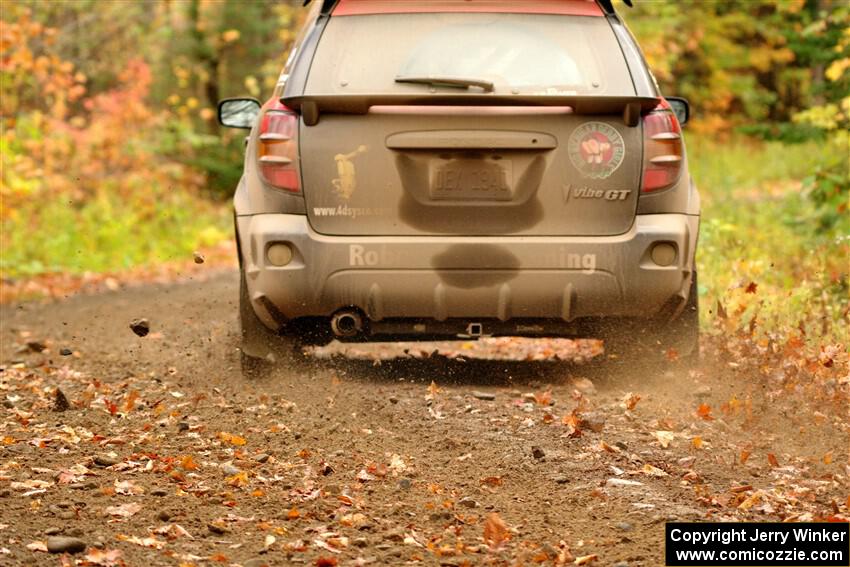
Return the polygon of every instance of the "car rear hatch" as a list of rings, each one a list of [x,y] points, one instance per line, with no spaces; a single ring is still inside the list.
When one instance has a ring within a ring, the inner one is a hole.
[[[656,99],[636,97],[623,55],[607,20],[593,15],[535,14],[471,10],[467,1],[462,11],[444,8],[459,3],[439,2],[443,10],[412,13],[369,13],[370,0],[342,1],[328,22],[314,57],[304,92],[284,96],[283,103],[302,114],[299,138],[302,182],[309,220],[315,231],[330,235],[612,235],[625,233],[633,223],[641,181],[642,155],[641,112],[657,105]],[[560,7],[589,3],[566,1]]]

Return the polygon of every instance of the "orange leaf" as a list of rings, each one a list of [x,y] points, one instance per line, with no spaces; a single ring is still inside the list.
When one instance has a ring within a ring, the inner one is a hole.
[[[290,509],[290,510],[287,514],[287,519],[290,520],[294,520],[300,518],[301,514],[300,513],[296,507],[294,507]]]
[[[228,560],[227,556],[221,553],[217,553],[219,554],[212,555],[209,559],[212,561],[223,563],[226,563]]]
[[[485,484],[491,486],[498,486],[502,485],[502,477],[496,476],[492,476],[481,479],[480,483]]]
[[[642,397],[638,395],[630,392],[625,395],[623,402],[626,409],[630,411],[634,409]]]
[[[740,454],[740,463],[744,465],[747,461],[750,455],[750,451],[744,450],[742,450]]]
[[[692,440],[692,444],[695,449],[701,449],[703,444],[703,442],[700,436],[695,436]]]
[[[194,470],[198,469],[198,464],[196,463],[191,455],[187,455],[181,459],[180,467],[186,470]]]
[[[231,476],[226,479],[227,484],[236,487],[242,487],[248,484],[248,475],[246,471],[243,471]]]
[[[547,406],[551,404],[552,399],[551,390],[547,390],[540,394],[534,393],[535,402],[539,405]]]
[[[827,465],[831,464],[833,459],[833,451],[828,451],[823,457],[823,463]]]
[[[139,392],[135,390],[131,390],[127,396],[125,404],[125,411],[129,412],[133,410],[135,406],[135,403],[139,396]]]
[[[433,398],[434,397],[439,393],[441,392],[440,388],[438,387],[436,383],[432,380],[428,388],[429,395]]]
[[[497,549],[509,538],[509,534],[507,526],[497,513],[493,512],[488,515],[485,523],[483,536],[485,541],[491,549]]]
[[[118,406],[114,403],[107,399],[104,399],[104,402],[107,407],[108,410],[111,415],[115,415],[116,414],[118,410]]]
[[[562,418],[562,424],[578,429],[581,420],[579,416],[576,412],[572,412],[572,413],[564,415]]]
[[[248,442],[243,437],[225,432],[219,432],[218,437],[222,442],[237,446],[243,446]]]
[[[699,417],[707,421],[715,419],[711,415],[711,407],[704,403],[700,404],[696,412]]]
[[[338,560],[333,557],[318,557],[315,562],[316,567],[336,567],[338,564]]]
[[[758,285],[754,282],[751,281],[747,286],[745,290],[746,293],[751,294],[755,294],[757,290]]]
[[[774,454],[773,453],[769,453],[768,452],[767,457],[769,464],[773,467],[778,467],[779,465],[778,461]]]

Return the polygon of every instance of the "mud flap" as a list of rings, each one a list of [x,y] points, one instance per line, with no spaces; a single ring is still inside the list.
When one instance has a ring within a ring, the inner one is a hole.
[[[241,343],[240,347],[243,354],[252,358],[266,360],[273,363],[276,358],[274,354],[274,343],[277,336],[261,322],[254,312],[250,302],[244,272],[240,272],[239,318]]]
[[[697,272],[693,272],[688,297],[684,307],[671,321],[665,316],[648,320],[628,320],[606,325],[603,331],[607,353],[613,354],[616,359],[628,362],[636,362],[640,360],[651,362],[665,359],[680,360],[689,365],[696,364],[699,358],[699,317]]]

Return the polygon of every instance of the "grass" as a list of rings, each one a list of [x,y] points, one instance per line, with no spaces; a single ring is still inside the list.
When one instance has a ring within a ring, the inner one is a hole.
[[[49,199],[37,199],[5,214],[0,232],[2,243],[0,258],[0,272],[5,277],[17,278],[56,272],[71,273],[119,271],[134,267],[190,257],[193,250],[215,244],[230,236],[230,213],[225,205],[203,199],[185,190],[160,187],[153,185],[148,188],[122,192],[106,190],[91,200],[77,202],[68,195],[53,196]]]
[[[807,196],[804,180],[812,174],[819,159],[826,159],[825,152],[834,151],[817,142],[793,145],[742,140],[726,143],[695,137],[688,140],[690,170],[698,185],[702,198],[703,212],[698,255],[703,321],[710,322],[719,299],[739,326],[758,329],[766,336],[793,330],[816,342],[839,342],[848,345],[848,242],[846,222],[826,231],[818,227],[816,207]]]

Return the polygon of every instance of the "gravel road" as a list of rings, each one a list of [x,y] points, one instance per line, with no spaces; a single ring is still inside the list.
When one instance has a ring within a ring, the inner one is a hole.
[[[751,379],[732,362],[705,353],[701,370],[689,372],[672,362],[658,367],[625,367],[604,359],[592,345],[513,341],[323,349],[266,380],[245,380],[239,374],[236,332],[237,274],[230,271],[201,280],[136,287],[46,303],[28,303],[2,307],[0,394],[0,565],[391,565],[564,564],[662,566],[664,522],[674,520],[748,520],[815,519],[848,511],[848,431],[830,408],[819,412],[777,395],[773,384]],[[538,358],[567,351],[578,361],[475,360],[476,356]],[[140,339],[128,327],[137,317],[150,320],[150,334]],[[435,349],[448,356],[392,359]]]

